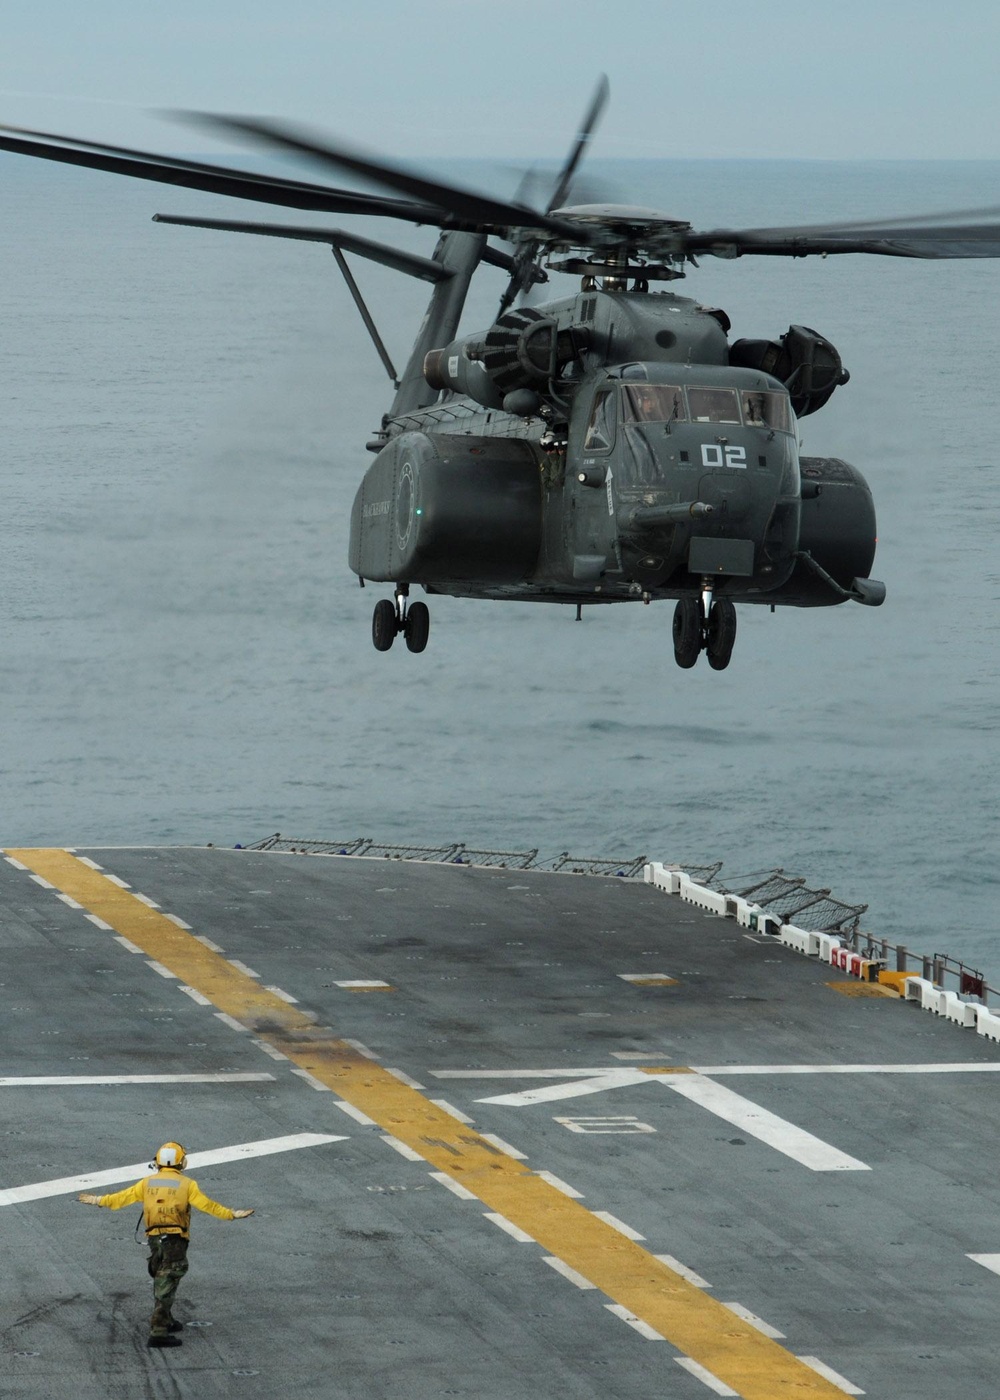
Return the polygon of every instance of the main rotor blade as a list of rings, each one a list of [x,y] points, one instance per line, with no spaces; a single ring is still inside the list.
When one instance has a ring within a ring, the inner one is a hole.
[[[928,259],[987,258],[1000,257],[1000,222],[989,223],[900,226],[843,227],[808,232],[791,229],[691,232],[682,237],[685,252],[714,254],[723,257],[734,257],[752,254],[795,257],[857,253]]]
[[[313,211],[383,216],[439,226],[452,222],[440,207],[419,205],[407,201],[359,193],[311,183],[241,171],[202,162],[153,155],[146,152],[0,125],[0,150],[186,188],[191,188],[253,201]]]
[[[600,121],[609,98],[610,88],[607,76],[603,73],[599,79],[589,107],[585,115],[577,136],[546,209],[547,214],[563,206],[569,192],[575,172],[590,140]]]
[[[551,218],[521,204],[501,201],[449,184],[423,177],[376,159],[330,144],[287,124],[269,120],[208,114],[178,114],[198,124],[238,134],[275,149],[302,155],[332,169],[349,171],[449,212],[487,231],[516,228],[537,229],[561,235],[570,234],[579,242],[579,230],[574,226]]]
[[[448,280],[454,273],[440,263],[340,230],[333,229],[327,230],[294,225],[209,219],[156,214],[152,221],[175,225],[324,243],[332,247],[351,252],[419,279],[434,283]]]

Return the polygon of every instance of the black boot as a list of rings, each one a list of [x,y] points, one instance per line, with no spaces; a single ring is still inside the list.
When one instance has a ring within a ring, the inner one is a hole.
[[[175,1336],[160,1334],[154,1334],[149,1337],[147,1344],[149,1348],[171,1348],[183,1346],[181,1339]]]
[[[175,1320],[171,1320],[168,1324],[167,1331],[172,1334],[183,1330],[184,1325],[182,1322]]]

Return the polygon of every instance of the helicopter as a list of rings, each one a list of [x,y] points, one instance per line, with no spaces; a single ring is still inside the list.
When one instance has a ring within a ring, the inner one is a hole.
[[[674,292],[673,287],[700,258],[858,254],[937,259],[1000,256],[997,208],[874,222],[699,231],[683,220],[634,205],[569,203],[578,168],[609,98],[607,78],[601,78],[544,208],[482,194],[393,165],[280,121],[182,113],[202,126],[392,190],[379,195],[2,125],[0,150],[301,210],[386,217],[440,230],[428,258],[339,229],[156,214],[159,223],[327,243],[394,387],[393,401],[366,446],[374,457],[359,485],[351,516],[348,563],[361,584],[392,584],[392,596],[377,600],[371,621],[374,647],[387,652],[399,635],[414,654],[428,646],[430,609],[409,590],[482,600],[543,602],[586,605],[673,600],[672,645],[677,666],[690,670],[703,652],[711,669],[728,667],[737,633],[736,603],[805,607],[883,604],[886,585],[870,576],[876,549],[876,511],[866,478],[846,460],[800,456],[797,420],[822,408],[849,376],[833,343],[813,329],[795,323],[774,340],[731,339],[727,313]],[[345,256],[349,253],[432,284],[429,304],[402,373],[398,375]],[[458,334],[472,278],[484,264],[507,275],[494,323],[482,331]],[[554,272],[578,279],[572,293],[542,304],[526,298]]]

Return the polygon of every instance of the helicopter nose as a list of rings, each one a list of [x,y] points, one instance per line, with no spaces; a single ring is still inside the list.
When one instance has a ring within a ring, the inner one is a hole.
[[[730,470],[719,468],[704,475],[700,480],[698,490],[698,499],[713,507],[716,516],[722,515],[731,520],[740,520],[749,513],[751,502],[751,492],[746,470]]]

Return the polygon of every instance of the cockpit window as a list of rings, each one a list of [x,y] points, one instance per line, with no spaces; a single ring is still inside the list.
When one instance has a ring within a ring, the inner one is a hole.
[[[654,422],[667,423],[686,420],[687,416],[682,389],[676,386],[644,384],[640,385],[627,385],[624,389],[624,417],[626,422]]]
[[[611,447],[614,435],[614,396],[611,387],[599,391],[596,396],[584,444],[584,450],[605,450]]]
[[[742,394],[742,404],[745,423],[749,426],[758,426],[784,432],[791,432],[790,404],[787,396],[780,393],[751,390],[744,390]]]
[[[689,387],[687,391],[691,420],[697,422],[740,423],[740,410],[736,391],[732,389]]]

